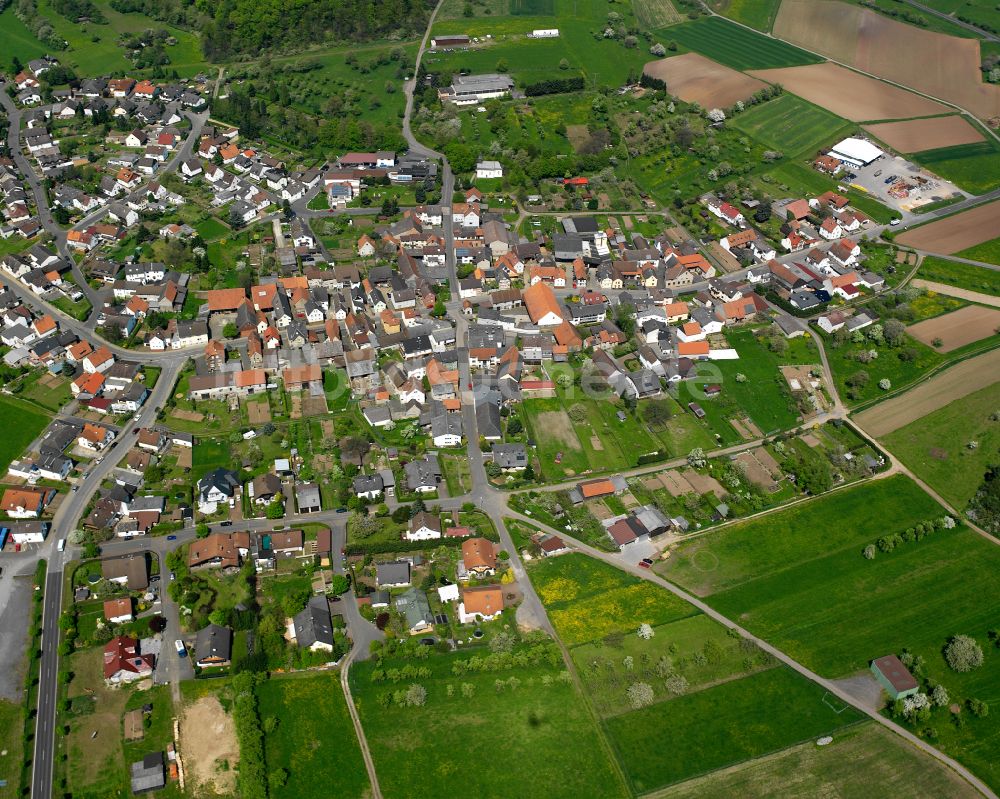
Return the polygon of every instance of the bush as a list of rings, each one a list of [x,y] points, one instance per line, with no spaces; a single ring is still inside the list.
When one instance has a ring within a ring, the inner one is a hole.
[[[945,657],[950,667],[957,672],[970,672],[980,667],[983,663],[984,658],[982,649],[973,637],[963,635],[955,635],[945,649]]]

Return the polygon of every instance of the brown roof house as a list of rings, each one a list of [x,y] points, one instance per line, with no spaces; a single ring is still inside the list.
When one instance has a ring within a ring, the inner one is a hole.
[[[132,620],[133,616],[132,611],[132,601],[130,597],[121,597],[104,601],[103,609],[105,619],[111,623],[116,624],[124,623]]]
[[[920,691],[917,681],[896,655],[891,654],[873,660],[871,664],[871,670],[876,679],[893,701],[911,696]]]
[[[188,566],[193,569],[204,568],[239,569],[242,558],[249,554],[250,548],[250,534],[245,531],[235,533],[214,533],[203,539],[193,541],[190,546],[188,557]]]
[[[436,516],[425,511],[421,511],[414,516],[410,521],[409,527],[405,535],[406,539],[412,541],[437,539],[442,537],[442,531],[440,519]]]
[[[492,542],[480,537],[466,539],[462,544],[462,563],[465,573],[464,577],[481,577],[494,574],[496,569],[497,557],[496,550]]]
[[[459,605],[459,615],[461,623],[465,624],[477,621],[477,619],[488,620],[497,618],[503,610],[503,604],[502,589],[497,585],[463,589],[461,593],[462,600]]]
[[[124,585],[131,591],[145,590],[149,585],[148,574],[148,566],[145,554],[133,554],[121,557],[105,559],[101,561],[102,575],[105,580]]]

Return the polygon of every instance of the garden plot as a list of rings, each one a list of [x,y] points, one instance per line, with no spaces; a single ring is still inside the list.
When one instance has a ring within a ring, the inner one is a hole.
[[[916,339],[942,353],[949,352],[992,335],[1000,325],[1000,310],[993,308],[973,305],[908,326],[907,332]]]
[[[249,424],[254,426],[266,423],[271,421],[271,414],[269,402],[266,397],[262,400],[258,400],[246,403]]]
[[[728,493],[718,481],[713,477],[701,474],[687,467],[682,474],[685,479],[700,496],[709,493],[714,494],[717,499],[721,500]]]
[[[924,250],[949,255],[993,239],[1000,237],[1000,200],[977,207],[908,231],[897,237],[898,243],[920,250]]]
[[[697,103],[707,108],[725,108],[750,97],[756,92],[766,87],[765,83],[695,53],[689,53],[682,55],[649,62],[644,67],[645,75],[665,81],[669,93],[687,102]]]
[[[738,464],[742,465],[749,480],[766,491],[773,493],[779,490],[779,486],[775,480],[774,476],[758,461],[752,452],[742,452],[737,456],[735,460]]]
[[[780,84],[784,89],[844,118],[854,121],[876,120],[939,114],[949,111],[947,106],[832,63],[753,71],[751,75],[771,83]]]
[[[963,118],[957,115],[952,116],[884,123],[864,126],[868,132],[899,152],[910,153],[984,141],[983,135]]]
[[[213,694],[200,698],[186,710],[181,722],[180,749],[184,757],[185,770],[189,781],[193,784],[223,795],[230,794],[235,787],[236,769],[239,759],[239,749],[234,722]]]

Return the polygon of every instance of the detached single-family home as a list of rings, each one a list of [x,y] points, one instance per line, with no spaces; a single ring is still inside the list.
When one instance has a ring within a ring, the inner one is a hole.
[[[437,539],[442,537],[440,518],[425,511],[421,511],[414,516],[410,521],[409,527],[405,535],[406,539],[412,541]]]
[[[429,602],[425,594],[416,588],[412,588],[395,598],[395,608],[404,616],[407,627],[411,635],[417,635],[432,629],[434,621]]]
[[[323,594],[311,598],[305,608],[293,618],[293,630],[296,643],[299,648],[320,651],[332,652],[334,644],[334,637],[329,602]]]
[[[104,616],[107,621],[113,624],[119,624],[131,621],[133,617],[131,597],[120,597],[106,600],[103,606]]]
[[[482,587],[468,588],[461,591],[461,601],[458,610],[461,623],[466,624],[482,620],[491,620],[496,618],[503,612],[503,593],[500,586],[484,586]]]
[[[220,667],[228,665],[231,657],[232,639],[232,632],[227,628],[212,623],[197,632],[194,656],[195,664],[202,668]]]
[[[110,641],[105,647],[103,656],[104,678],[109,685],[115,685],[129,683],[151,676],[155,662],[153,654],[145,655],[140,653],[138,640],[128,636],[118,636]]]

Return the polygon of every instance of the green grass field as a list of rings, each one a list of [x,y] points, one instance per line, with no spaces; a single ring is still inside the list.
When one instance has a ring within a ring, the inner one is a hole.
[[[1000,238],[996,238],[967,249],[957,253],[958,256],[997,265],[1000,265]],[[1000,271],[992,271],[994,278],[1000,278]]]
[[[206,67],[201,53],[199,37],[195,34],[166,24],[139,13],[124,14],[113,10],[107,0],[95,0],[95,5],[107,20],[107,24],[75,23],[55,11],[46,0],[38,0],[39,14],[49,22],[57,35],[69,43],[68,49],[59,53],[60,62],[72,67],[82,76],[106,74],[115,71],[137,73],[118,41],[120,34],[140,32],[149,29],[166,30],[177,39],[177,44],[164,48],[171,61],[167,68],[176,70],[183,75],[193,75]]]
[[[913,799],[931,796],[973,799],[981,794],[946,767],[920,752],[889,731],[872,722],[839,731],[831,744],[820,748],[810,741],[777,753],[676,785],[656,795],[658,799],[730,799],[737,796],[753,797],[780,796],[784,799],[813,799],[818,796],[851,797],[882,795]]]
[[[541,664],[454,676],[452,666],[463,654],[434,654],[422,661],[381,660],[382,668],[398,668],[410,664],[429,668],[432,675],[398,683],[372,683],[370,677],[376,662],[367,661],[354,664],[350,673],[352,690],[385,795],[398,797],[455,796],[543,796],[553,799],[577,799],[581,797],[625,797],[625,787],[591,717],[573,683],[559,678],[563,665]],[[406,690],[413,681],[427,689],[426,703],[423,707],[381,706],[378,697],[395,690]],[[518,686],[496,688],[496,680],[518,679]],[[470,685],[471,696],[463,696],[462,685]]]
[[[360,799],[368,794],[370,788],[360,750],[341,687],[338,672],[327,672],[320,675],[285,678],[276,677],[261,683],[257,690],[261,720],[276,718],[278,722],[276,729],[265,737],[265,756],[269,771],[284,767],[289,775],[287,784],[269,792],[272,799],[309,799],[313,797],[328,797],[332,799]]]
[[[1000,31],[1000,9],[993,0],[926,0],[925,5],[992,32]]]
[[[218,467],[233,468],[231,448],[228,442],[222,439],[206,439],[198,438],[195,444],[192,459],[193,468],[197,470],[202,475]]]
[[[663,35],[678,42],[682,47],[702,54],[714,60],[738,70],[764,69],[818,63],[822,59],[787,43],[761,35],[719,17],[706,17],[664,30]]]
[[[989,464],[995,460],[1000,444],[1000,422],[991,418],[998,410],[998,383],[956,400],[884,437],[885,445],[920,477],[958,509],[964,508],[978,488]],[[968,447],[969,442],[977,442],[975,450]]]
[[[792,94],[783,94],[775,99],[749,109],[733,117],[729,124],[753,137],[765,145],[788,155],[811,154],[824,143],[836,140],[842,133],[846,133],[853,124]]]
[[[670,559],[656,569],[666,578],[701,596],[735,588],[762,577],[778,576],[793,563],[805,563],[822,555],[823,550],[848,548],[853,552],[879,536],[941,513],[940,507],[907,477],[891,477],[846,489],[740,524],[724,528],[710,535],[682,544]],[[886,519],[892,520],[892,531],[886,528]]]
[[[950,285],[995,296],[1000,296],[1000,271],[993,270],[983,267],[957,262],[934,256],[927,256],[923,260],[916,276],[927,280],[944,283]]]
[[[16,57],[23,63],[41,56],[47,52],[45,45],[38,41],[32,33],[14,14],[14,4],[9,4],[0,14],[0,49],[6,60]],[[8,65],[4,63],[5,70]]]
[[[0,396],[0,425],[6,432],[0,438],[0,474],[5,474],[10,462],[22,456],[25,448],[42,432],[51,418],[38,407],[8,396]]]
[[[827,699],[825,689],[807,681],[789,669],[781,667],[768,670],[608,720],[606,726],[636,792],[642,793],[818,737],[859,721],[860,713],[835,700]]]
[[[925,151],[911,156],[914,160],[936,174],[954,183],[964,190],[976,194],[981,194],[996,188],[1000,183],[1000,144],[988,136],[987,141]]]
[[[767,32],[771,30],[780,5],[780,0],[712,0],[709,5],[717,12],[735,21],[749,26],[761,31]]]

